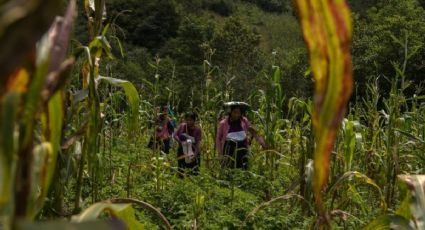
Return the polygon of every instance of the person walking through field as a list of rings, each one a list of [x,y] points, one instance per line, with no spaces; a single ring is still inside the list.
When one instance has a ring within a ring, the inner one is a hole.
[[[216,139],[216,148],[220,156],[224,157],[224,161],[227,167],[232,168],[237,168],[245,170],[248,169],[248,150],[251,140],[249,140],[248,135],[249,133],[263,148],[267,148],[264,140],[251,125],[249,121],[245,116],[245,112],[248,107],[247,103],[235,102],[225,104],[231,109],[227,117],[221,120],[219,124]]]
[[[201,161],[200,152],[200,148],[202,140],[202,130],[196,123],[197,118],[197,114],[193,112],[190,112],[185,115],[185,122],[181,123],[178,128],[174,135],[174,139],[178,142],[179,146],[177,151],[178,163],[178,168],[180,175],[184,175],[185,171],[187,170],[191,171],[189,173],[193,175],[198,175]]]
[[[152,137],[149,142],[148,147],[153,149],[159,147],[163,153],[168,154],[171,147],[171,138],[174,131],[174,126],[172,120],[168,115],[168,107],[164,106],[162,111],[157,118],[155,122],[155,141]]]

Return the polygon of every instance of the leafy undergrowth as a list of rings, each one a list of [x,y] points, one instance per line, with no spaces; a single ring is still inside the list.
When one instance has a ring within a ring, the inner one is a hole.
[[[276,179],[270,181],[258,156],[264,153],[253,148],[251,159],[251,167],[250,171],[230,170],[224,169],[214,161],[208,169],[205,165],[205,160],[202,161],[201,172],[199,176],[180,178],[176,172],[177,162],[175,148],[167,155],[161,155],[158,162],[152,150],[146,148],[147,139],[142,139],[130,144],[123,138],[117,138],[111,149],[105,149],[105,154],[99,160],[103,170],[99,172],[103,177],[99,185],[98,201],[121,197],[130,197],[150,203],[163,213],[175,229],[192,229],[195,224],[198,229],[305,229],[311,226],[317,218],[310,204],[304,199],[293,194],[298,193],[297,173],[296,168],[290,160],[283,161],[276,167]],[[352,185],[351,192],[351,198],[345,201],[353,204],[353,208],[360,207],[359,216],[343,221],[334,223],[334,229],[355,229],[359,224],[364,225],[364,221],[376,216],[376,209],[366,206],[361,194],[365,195],[370,189],[365,186],[358,187],[358,192]],[[136,216],[147,229],[160,229],[160,223],[156,216],[148,211],[133,206],[136,211]],[[82,196],[82,204],[84,209],[93,204],[91,179],[85,173]],[[72,181],[67,186],[66,199],[67,207],[72,207],[75,185]],[[275,197],[285,196],[290,196],[281,200],[259,207],[264,203]]]

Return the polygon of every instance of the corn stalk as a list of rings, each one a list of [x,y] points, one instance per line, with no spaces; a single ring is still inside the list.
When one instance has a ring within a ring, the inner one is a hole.
[[[320,227],[324,227],[328,221],[330,214],[326,212],[321,195],[327,183],[329,171],[330,158],[339,125],[344,116],[346,104],[351,94],[352,88],[352,67],[350,49],[352,34],[352,28],[349,8],[346,1],[328,0],[321,0],[317,1],[309,0],[296,0],[295,2],[298,10],[304,38],[308,48],[310,58],[310,62],[315,82],[314,109],[312,119],[316,141],[316,146],[314,156],[314,173],[313,188],[317,205],[325,224]]]

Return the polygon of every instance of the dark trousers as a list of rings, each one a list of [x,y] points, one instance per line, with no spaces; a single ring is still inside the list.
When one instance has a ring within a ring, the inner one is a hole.
[[[178,163],[178,168],[179,174],[180,176],[184,175],[185,171],[189,171],[187,172],[191,175],[199,175],[200,164],[201,162],[200,153],[197,154],[195,159],[190,163],[186,163],[184,157],[182,157],[184,155],[182,146],[180,144],[177,151]],[[180,159],[181,156],[182,158]]]
[[[156,146],[154,146],[154,142],[153,138],[151,138],[148,144],[148,148],[154,149],[155,148],[160,148],[164,153],[169,154],[169,152],[171,145],[171,138],[166,139],[162,140],[156,140]]]
[[[248,150],[247,145],[245,141],[236,142],[232,141],[226,141],[224,145],[224,149],[225,165],[229,168],[237,168],[245,170],[249,169],[248,168]]]

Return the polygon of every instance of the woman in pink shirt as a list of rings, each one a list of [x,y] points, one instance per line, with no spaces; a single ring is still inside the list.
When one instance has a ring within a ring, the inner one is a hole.
[[[166,154],[169,154],[169,151],[171,147],[171,138],[172,134],[174,131],[174,126],[171,119],[168,115],[168,107],[164,106],[162,111],[159,115],[155,123],[155,136],[150,138],[150,140],[148,144],[148,148],[154,149],[156,148],[160,148],[160,150]],[[153,139],[155,138],[156,140]]]
[[[246,170],[248,167],[248,149],[250,142],[248,139],[248,132],[264,147],[266,147],[265,143],[263,138],[258,135],[256,131],[251,125],[247,118],[243,115],[246,109],[246,104],[234,103],[236,104],[230,105],[230,114],[220,121],[217,133],[216,140],[216,148],[220,156],[224,156],[226,162],[228,167],[233,168],[240,168]]]

